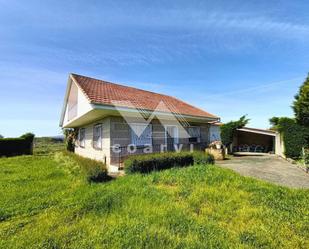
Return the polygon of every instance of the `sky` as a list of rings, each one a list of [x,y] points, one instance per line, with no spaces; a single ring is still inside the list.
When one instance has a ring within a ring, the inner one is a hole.
[[[90,1],[29,1],[0,0],[0,134],[6,137],[19,136],[28,131],[40,136],[53,136],[61,134],[59,122],[68,76],[72,72],[174,96],[199,107],[220,117],[223,122],[235,120],[246,113],[250,119],[249,127],[269,128],[269,118],[276,116],[294,116],[291,107],[294,96],[305,79],[309,71],[309,1],[232,1],[186,1]]]

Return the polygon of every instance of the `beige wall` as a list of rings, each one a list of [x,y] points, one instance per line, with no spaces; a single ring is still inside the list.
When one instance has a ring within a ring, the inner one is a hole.
[[[83,148],[77,145],[75,151],[79,155],[102,161],[106,161],[108,165],[111,163],[117,165],[117,159],[118,154],[113,152],[110,147],[114,145],[126,146],[131,144],[131,130],[129,126],[125,120],[121,117],[114,117],[112,116],[84,126],[79,128],[85,128],[86,134],[85,147]],[[152,120],[151,124],[152,128],[153,144],[156,145],[165,144],[165,129],[163,125],[157,120]],[[92,144],[93,136],[93,129],[94,125],[98,124],[101,123],[103,131],[102,142],[102,149],[97,149],[93,148]],[[189,125],[195,126],[199,126],[201,131],[201,143],[209,143],[209,125],[204,123],[193,123]],[[177,125],[178,127],[180,137],[184,137],[184,128],[174,123],[169,123],[172,125]],[[186,138],[179,138],[179,143],[188,143],[190,139]],[[132,121],[134,122],[134,118]]]
[[[280,156],[284,158],[286,158],[285,154],[284,153],[285,150],[283,141],[282,137],[283,136],[279,133],[276,134],[275,145],[275,153]]]
[[[97,160],[104,161],[108,164],[110,163],[110,118],[105,118],[102,120],[100,120],[94,123],[80,127],[81,128],[85,128],[85,146],[83,147],[78,146],[78,142],[75,148],[75,153],[76,153],[82,156]],[[102,149],[97,149],[93,148],[92,144],[93,136],[93,127],[97,124],[102,124]]]

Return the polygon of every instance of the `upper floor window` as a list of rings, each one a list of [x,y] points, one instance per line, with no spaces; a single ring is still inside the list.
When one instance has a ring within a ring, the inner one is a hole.
[[[97,149],[101,149],[102,147],[102,125],[100,124],[98,124],[94,126],[93,131],[93,147]]]
[[[81,147],[85,147],[85,128],[80,128],[79,131],[79,146]]]
[[[200,127],[188,127],[189,141],[191,143],[195,143],[200,142],[200,138],[201,136],[200,131]]]
[[[143,123],[137,124],[130,124],[131,130],[131,143],[138,146],[148,145],[152,145],[152,128],[151,124],[147,125],[148,124],[141,124]]]

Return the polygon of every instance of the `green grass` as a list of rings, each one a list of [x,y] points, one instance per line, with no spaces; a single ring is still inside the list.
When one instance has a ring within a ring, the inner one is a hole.
[[[25,156],[0,159],[0,248],[163,248],[305,248],[309,248],[309,190],[294,190],[269,184],[249,178],[243,177],[231,171],[213,166],[202,165],[156,172],[145,176],[138,174],[125,176],[106,183],[90,184],[83,180],[78,164],[59,153],[43,156]]]
[[[34,140],[34,154],[37,155],[47,155],[56,152],[64,150],[65,148],[64,142],[58,140],[50,137],[35,137]]]

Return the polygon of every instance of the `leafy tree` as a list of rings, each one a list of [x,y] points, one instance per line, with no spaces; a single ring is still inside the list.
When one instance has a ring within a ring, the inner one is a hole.
[[[245,115],[241,117],[240,118],[238,121],[231,121],[227,123],[226,123],[220,127],[221,131],[221,138],[222,142],[225,146],[229,146],[233,141],[234,133],[235,135],[236,130],[245,126],[249,121],[250,120],[246,118],[247,116]]]
[[[5,137],[0,134],[0,139],[4,138]]]
[[[271,127],[270,129],[272,130],[279,131],[279,127],[280,119],[282,119],[282,117],[273,117],[269,119],[270,125],[271,123]]]
[[[295,99],[292,106],[293,109],[295,114],[296,122],[301,125],[309,126],[309,74],[308,76],[303,84],[300,88],[298,93],[295,97]]]

